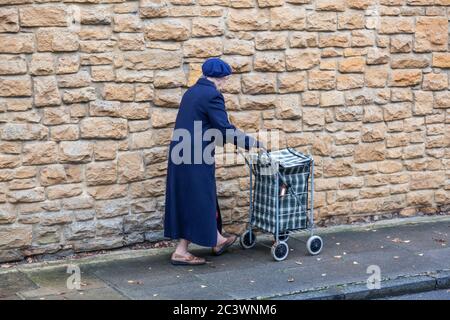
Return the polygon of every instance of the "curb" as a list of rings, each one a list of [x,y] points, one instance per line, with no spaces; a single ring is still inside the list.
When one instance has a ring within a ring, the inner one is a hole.
[[[272,300],[356,300],[379,299],[396,296],[450,288],[450,270],[441,270],[439,271],[431,272],[408,276],[402,276],[395,278],[382,280],[380,289],[368,289],[365,283],[353,283],[337,285],[324,288],[309,289],[295,293],[262,298]]]

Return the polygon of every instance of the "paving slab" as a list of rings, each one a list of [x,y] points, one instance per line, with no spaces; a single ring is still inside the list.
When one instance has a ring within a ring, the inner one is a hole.
[[[5,298],[9,296],[14,296],[17,292],[35,289],[39,287],[29,279],[26,274],[19,272],[15,271],[8,273],[0,274],[0,298]]]
[[[168,261],[165,255],[162,257],[154,256],[127,260],[116,262],[110,262],[93,265],[88,267],[88,271],[125,296],[134,299],[145,299],[152,298],[155,293],[154,289],[160,287],[164,287],[172,285],[181,286],[198,280],[193,273],[193,268],[180,267],[172,266]]]
[[[222,290],[226,294],[231,296],[235,299],[248,299],[261,297],[262,298],[282,292],[286,292],[287,293],[291,291],[294,283],[289,281],[289,276],[283,273],[281,268],[277,267],[272,267],[269,269],[265,266],[259,266],[248,269],[242,269],[237,272],[233,270],[198,275],[198,277],[206,283]]]
[[[159,300],[229,300],[234,298],[230,295],[226,294],[221,288],[217,288],[207,282],[200,280],[184,282],[165,286],[151,287],[144,286],[139,287],[135,290],[126,292],[128,296],[134,299]]]
[[[450,246],[450,223],[446,222],[440,222],[442,223],[425,224],[421,225],[419,229],[417,225],[404,226],[400,228],[382,228],[377,230],[377,236],[387,244],[393,245],[407,250],[419,253],[423,252],[425,250],[440,249],[445,248]]]
[[[352,257],[356,261],[367,268],[369,265],[380,266],[381,276],[383,277],[392,278],[405,275],[426,273],[431,270],[440,270],[448,268],[445,262],[441,261],[436,255],[436,259],[430,259],[424,256],[420,256],[407,250],[397,249],[399,250],[390,250],[383,252],[367,252],[361,253]]]
[[[24,272],[28,277],[40,289],[34,290],[21,291],[24,297],[31,298],[43,295],[59,295],[71,292],[74,289],[69,289],[73,286],[68,286],[68,281],[72,274],[67,272],[69,270],[65,267],[58,268],[55,268],[32,271],[26,271]],[[107,285],[101,280],[89,273],[85,271],[83,267],[80,267],[80,287],[84,290],[88,290],[100,288],[105,288]]]
[[[382,249],[388,245],[378,234],[372,230],[363,230],[349,233],[342,233],[318,234],[323,238],[324,244],[323,253],[326,253],[326,257],[338,255],[342,255],[343,252],[350,253],[356,253],[366,251],[377,251]],[[306,245],[302,244],[301,249],[306,253]],[[308,239],[303,237],[301,239],[305,241]],[[291,244],[299,241],[290,241]]]
[[[450,269],[450,248],[442,248],[438,249],[422,250],[422,253],[424,258],[429,259],[435,261],[444,267],[443,269]]]

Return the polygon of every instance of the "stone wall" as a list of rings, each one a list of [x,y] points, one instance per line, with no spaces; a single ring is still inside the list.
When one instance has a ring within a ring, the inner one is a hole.
[[[199,77],[201,63],[207,57],[220,56],[231,64],[235,72],[224,94],[232,122],[246,130],[282,129],[290,146],[312,154],[316,160],[315,213],[322,224],[343,223],[386,217],[448,212],[450,205],[450,151],[449,34],[450,0],[149,0],[135,1],[111,0],[0,0],[0,261],[20,259],[30,255],[114,248],[134,243],[161,238],[166,162],[166,147],[182,93]],[[243,165],[219,167],[217,173],[221,207],[229,229],[237,230],[232,222],[246,217],[248,202],[248,173]]]

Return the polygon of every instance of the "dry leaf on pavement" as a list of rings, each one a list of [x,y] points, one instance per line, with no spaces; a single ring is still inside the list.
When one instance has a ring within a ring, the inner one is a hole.
[[[391,240],[392,242],[397,243],[408,243],[411,241],[409,240],[403,240],[399,238],[395,238]]]

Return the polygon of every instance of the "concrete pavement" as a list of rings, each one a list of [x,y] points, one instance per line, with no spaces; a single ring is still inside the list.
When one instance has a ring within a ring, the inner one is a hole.
[[[0,298],[5,299],[367,299],[394,296],[438,289],[450,288],[450,217],[439,217],[430,222],[414,219],[409,223],[396,226],[368,225],[358,227],[321,229],[317,233],[323,237],[325,245],[323,252],[318,256],[308,256],[304,242],[307,238],[306,234],[299,233],[292,236],[288,243],[291,249],[288,258],[281,262],[274,262],[269,249],[273,239],[270,235],[258,236],[257,244],[253,249],[243,250],[237,245],[231,248],[229,252],[219,257],[209,256],[210,249],[196,248],[194,253],[208,258],[208,265],[193,267],[173,266],[168,263],[172,248],[133,252],[114,253],[107,257],[97,256],[84,259],[16,266],[8,269],[0,269]],[[79,289],[72,287],[78,273],[71,273],[78,268],[81,272]],[[368,287],[367,282],[370,276],[372,285],[376,287],[379,275],[380,289]],[[68,265],[73,269],[68,274]]]

